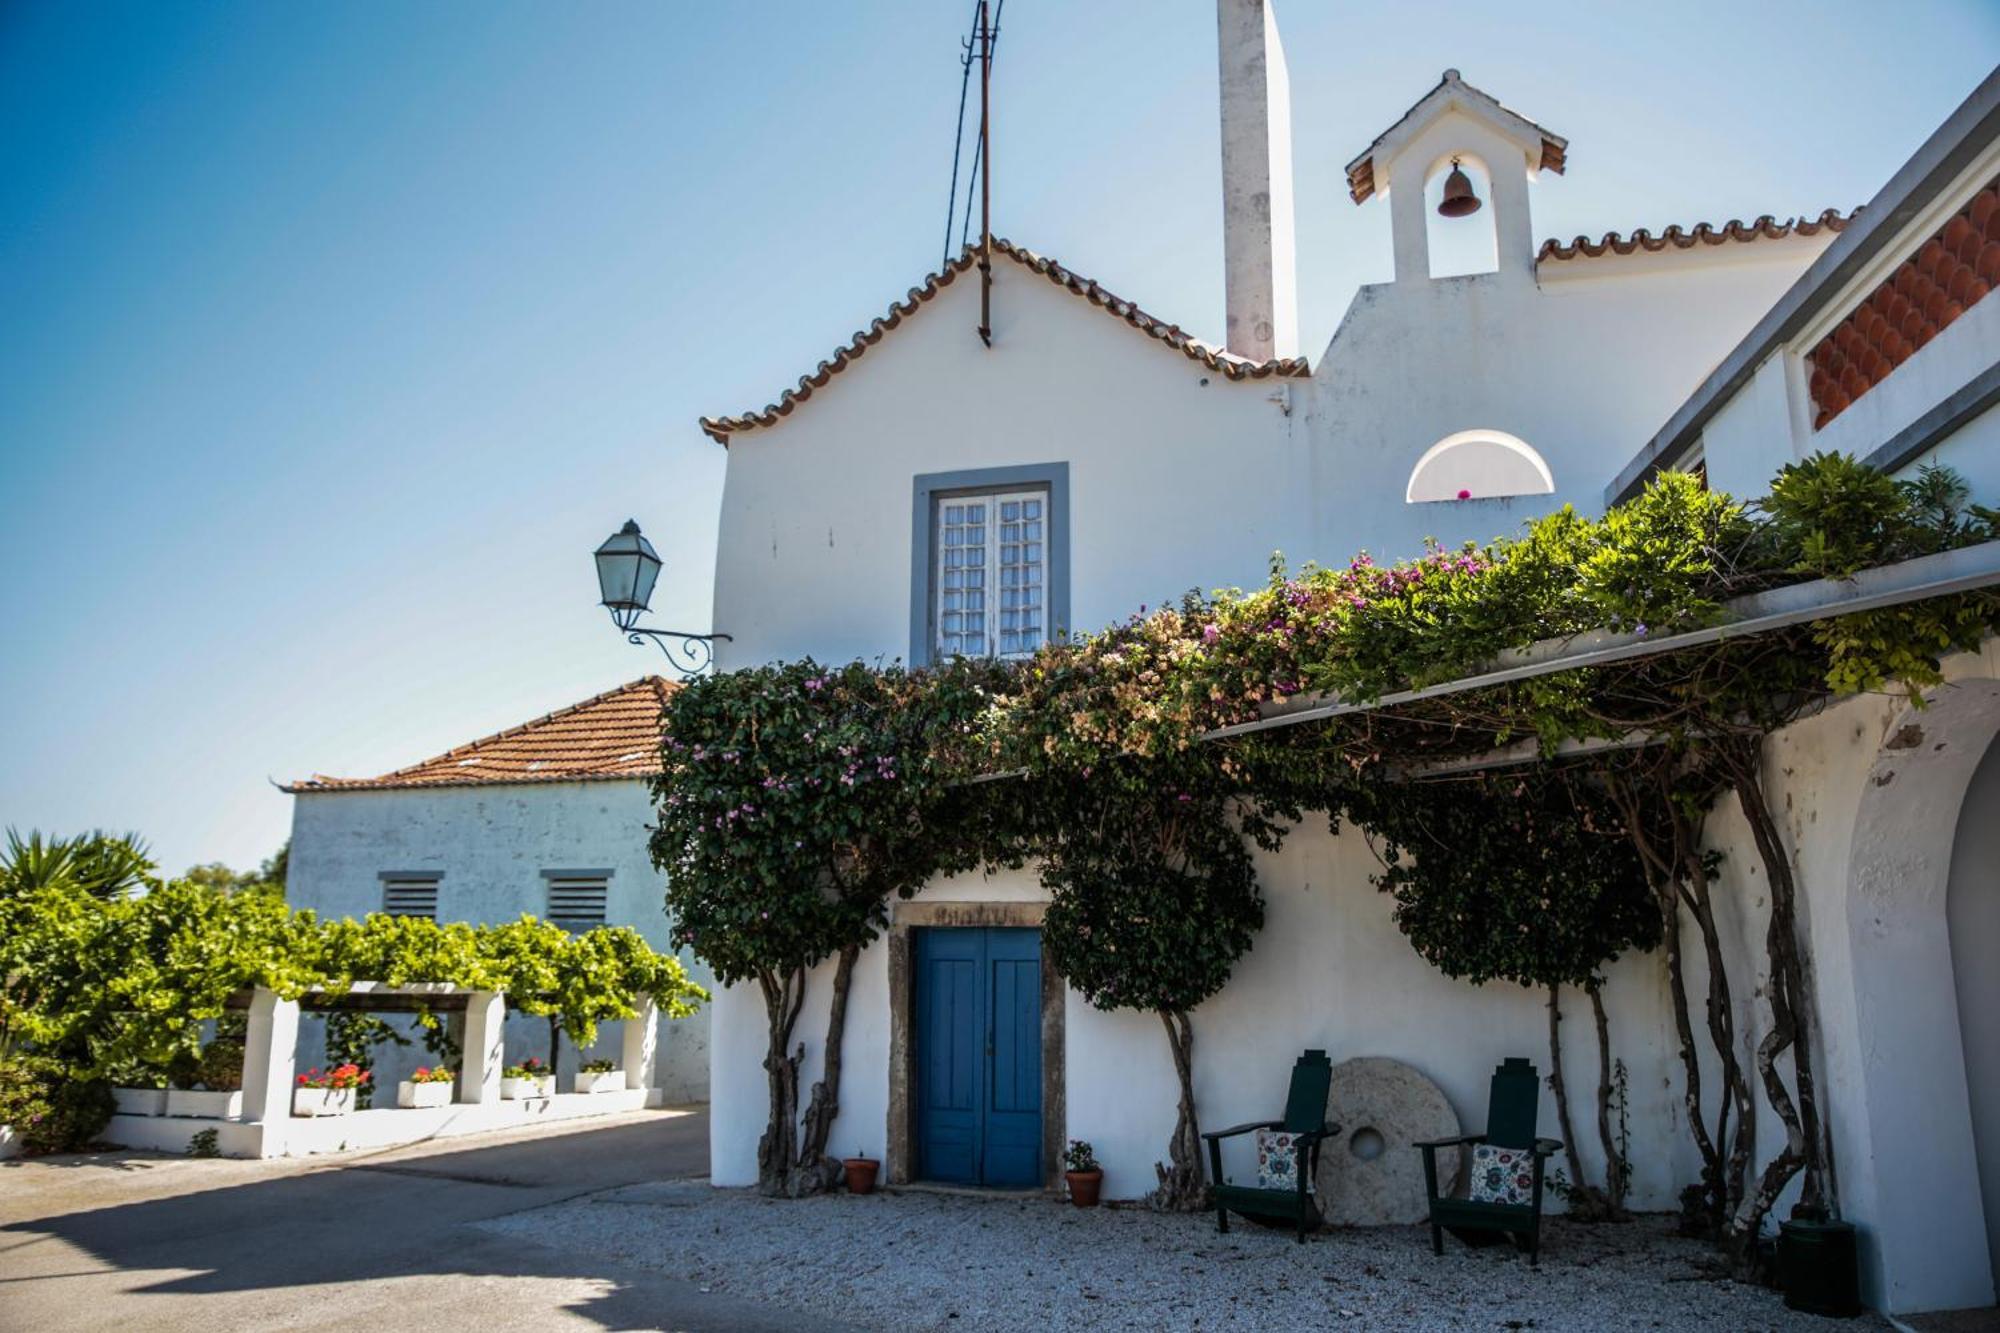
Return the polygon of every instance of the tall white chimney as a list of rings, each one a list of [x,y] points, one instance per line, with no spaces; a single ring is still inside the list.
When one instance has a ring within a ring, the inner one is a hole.
[[[1297,296],[1288,73],[1270,0],[1218,0],[1222,168],[1225,242],[1226,349],[1257,360],[1297,355]]]

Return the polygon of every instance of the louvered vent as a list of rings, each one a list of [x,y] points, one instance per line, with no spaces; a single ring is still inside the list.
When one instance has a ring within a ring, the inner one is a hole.
[[[382,878],[383,890],[383,911],[389,915],[436,919],[439,875],[423,876],[384,874]]]
[[[605,924],[609,871],[564,870],[543,872],[547,885],[547,904],[546,919],[552,924],[572,932],[584,931]]]

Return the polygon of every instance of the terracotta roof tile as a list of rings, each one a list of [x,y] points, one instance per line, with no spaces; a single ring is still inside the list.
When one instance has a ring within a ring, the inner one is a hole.
[[[1950,218],[1814,347],[1807,357],[1815,430],[1821,429],[2000,284],[2000,179],[1993,180]]]
[[[1304,357],[1251,361],[1194,339],[1178,326],[1163,321],[1051,259],[997,237],[992,241],[994,253],[1009,259],[1209,369],[1234,381],[1275,376],[1307,376],[1311,371]],[[928,275],[922,284],[834,352],[832,356],[767,407],[738,415],[699,419],[702,430],[718,442],[727,445],[732,435],[776,424],[834,376],[977,264],[977,248],[969,247],[938,272]]]
[[[660,745],[666,699],[679,687],[656,676],[649,676],[407,767],[374,778],[342,778],[319,775],[283,787],[289,793],[646,778],[661,772]]]
[[[1484,91],[1464,82],[1458,70],[1447,69],[1439,82],[1345,167],[1352,201],[1359,205],[1386,187],[1386,181],[1377,184],[1374,159],[1386,140],[1439,100],[1452,99],[1460,105],[1480,109],[1530,143],[1538,141],[1535,160],[1530,164],[1539,170],[1563,174],[1566,166],[1567,140],[1508,107]]]
[[[1682,250],[1762,239],[1776,239],[1791,235],[1812,236],[1823,230],[1839,233],[1859,212],[1858,208],[1844,215],[1837,209],[1827,209],[1815,219],[1800,216],[1780,223],[1767,214],[1748,224],[1734,219],[1718,227],[1704,222],[1687,229],[1675,224],[1656,235],[1644,228],[1636,229],[1628,238],[1611,231],[1595,242],[1582,235],[1567,243],[1553,238],[1545,241],[1538,251],[1537,261],[1595,258],[1608,254],[1629,255],[1637,251],[1658,252],[1670,248]]]

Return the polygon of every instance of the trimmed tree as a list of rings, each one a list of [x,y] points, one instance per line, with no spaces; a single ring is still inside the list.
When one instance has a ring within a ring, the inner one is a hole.
[[[1034,844],[1042,855],[1041,880],[1052,896],[1044,924],[1044,947],[1064,980],[1100,1010],[1134,1009],[1157,1013],[1167,1034],[1180,1094],[1166,1163],[1157,1165],[1156,1206],[1185,1211],[1205,1206],[1207,1194],[1193,1081],[1193,1010],[1221,989],[1263,923],[1264,906],[1248,841],[1275,849],[1285,828],[1270,807],[1253,799],[1209,756],[1182,753],[1160,761],[1127,759],[1071,776],[1053,773],[1038,782],[1035,800],[1047,813]]]
[[[1629,1170],[1620,1136],[1613,1128],[1616,1077],[1602,993],[1602,968],[1628,949],[1650,950],[1659,938],[1660,914],[1615,803],[1576,773],[1538,768],[1412,785],[1360,790],[1350,816],[1379,840],[1384,868],[1376,882],[1395,899],[1395,921],[1423,957],[1448,975],[1480,985],[1495,978],[1548,991],[1550,1073],[1569,1170],[1572,1212],[1621,1217]],[[1560,999],[1563,986],[1581,987],[1590,1000],[1599,1044],[1597,1128],[1607,1166],[1602,1185],[1590,1183],[1581,1166],[1562,1061]]]
[[[767,1008],[768,1121],[758,1149],[759,1187],[767,1194],[796,1196],[828,1189],[841,1171],[825,1150],[838,1109],[846,1003],[857,957],[884,926],[890,895],[911,895],[936,873],[962,865],[970,850],[936,814],[950,802],[951,737],[969,733],[995,669],[964,663],[929,673],[860,664],[826,668],[809,660],[703,677],[675,693],[668,707],[652,859],[667,874],[666,903],[677,946],[693,950],[725,984],[755,983]],[[806,1046],[794,1040],[813,968],[834,959],[820,1078],[800,1119],[799,1076]]]

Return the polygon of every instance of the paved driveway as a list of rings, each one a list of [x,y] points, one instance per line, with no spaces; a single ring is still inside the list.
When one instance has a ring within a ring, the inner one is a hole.
[[[706,1113],[664,1110],[443,1145],[309,1159],[251,1162],[110,1153],[0,1163],[0,1331],[340,1329],[677,1329],[748,1333],[815,1326],[799,1315],[704,1291],[698,1284],[536,1243],[531,1228],[499,1236],[468,1224],[635,1182],[696,1177],[706,1173]]]

